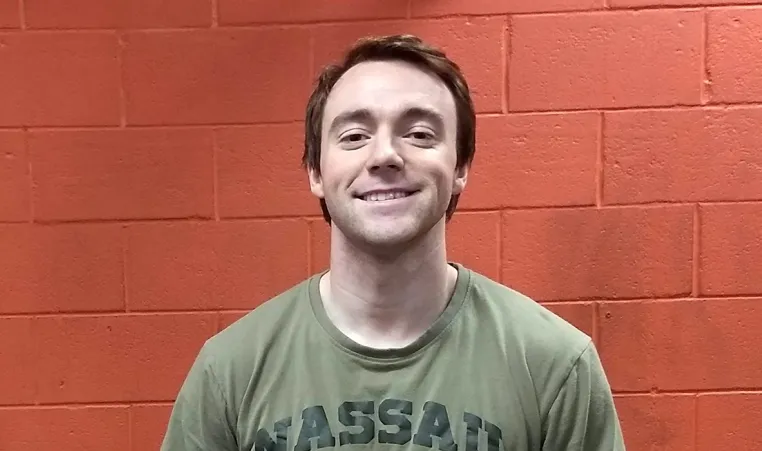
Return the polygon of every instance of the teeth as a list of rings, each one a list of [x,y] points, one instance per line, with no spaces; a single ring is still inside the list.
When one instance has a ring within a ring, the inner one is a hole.
[[[363,200],[368,201],[383,201],[402,198],[407,197],[410,193],[399,191],[394,192],[372,193],[363,197]]]

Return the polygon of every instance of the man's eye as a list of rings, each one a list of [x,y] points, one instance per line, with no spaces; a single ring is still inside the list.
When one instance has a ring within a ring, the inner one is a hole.
[[[407,138],[413,141],[415,145],[432,145],[436,141],[436,137],[432,132],[419,130],[411,132],[407,135]]]
[[[354,132],[352,133],[348,133],[340,137],[339,140],[340,145],[345,149],[352,150],[357,149],[363,146],[367,142],[369,138],[367,134]]]
[[[353,133],[348,135],[347,135],[342,139],[345,141],[354,142],[358,142],[364,139],[364,135],[357,133]]]

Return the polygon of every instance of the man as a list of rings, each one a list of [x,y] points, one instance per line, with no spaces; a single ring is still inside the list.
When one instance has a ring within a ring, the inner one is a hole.
[[[440,53],[413,36],[393,36],[359,41],[339,64],[322,73],[307,107],[304,160],[312,193],[319,199],[331,228],[330,267],[260,306],[204,344],[178,395],[162,447],[163,451],[307,451],[325,448],[370,449],[437,449],[447,451],[550,450],[608,451],[625,449],[608,382],[591,339],[529,298],[447,259],[444,229],[466,184],[475,149],[475,115],[467,84],[457,66]]]

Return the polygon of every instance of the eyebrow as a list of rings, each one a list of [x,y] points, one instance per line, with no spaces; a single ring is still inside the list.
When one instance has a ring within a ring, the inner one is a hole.
[[[372,120],[374,116],[370,110],[365,108],[358,108],[360,109],[349,110],[341,113],[334,118],[331,123],[329,129],[329,134],[333,133],[341,125],[348,122],[368,122]],[[432,121],[437,128],[442,129],[444,126],[444,118],[441,113],[431,108],[426,107],[414,106],[405,109],[401,117],[406,120],[421,118]]]
[[[445,121],[443,115],[439,112],[431,108],[418,106],[406,109],[401,118],[408,120],[411,119],[425,119],[431,121],[435,127],[440,129],[444,128]]]
[[[373,118],[373,114],[367,109],[356,109],[354,110],[349,110],[341,113],[334,118],[331,123],[329,129],[329,134],[334,133],[337,128],[343,124],[349,122],[368,122]]]

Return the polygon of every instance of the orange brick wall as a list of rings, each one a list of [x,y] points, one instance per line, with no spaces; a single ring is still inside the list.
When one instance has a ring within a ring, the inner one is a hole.
[[[762,450],[762,186],[762,4],[759,0],[725,2],[709,0],[308,0],[279,2],[268,0],[0,0],[0,433],[0,450],[16,451],[36,449],[134,451],[157,450],[175,393],[202,342],[253,306],[326,266],[327,231],[299,164],[303,109],[315,71],[355,38],[369,33],[414,32],[443,46],[461,64],[471,81],[478,113],[478,149],[470,184],[449,233],[451,257],[534,297],[595,337],[617,397],[629,450]]]

